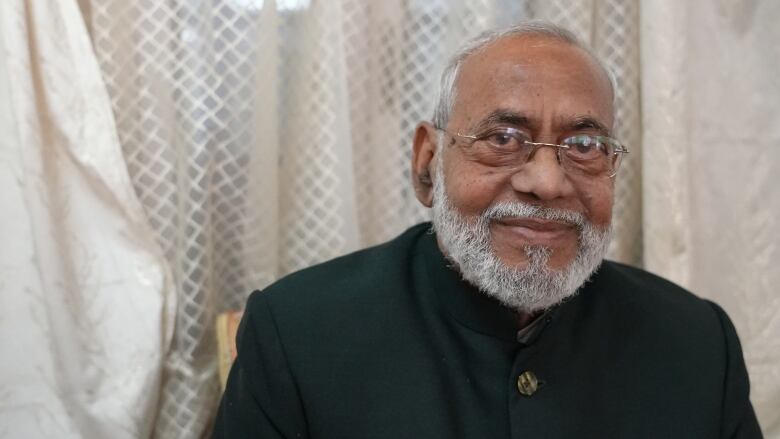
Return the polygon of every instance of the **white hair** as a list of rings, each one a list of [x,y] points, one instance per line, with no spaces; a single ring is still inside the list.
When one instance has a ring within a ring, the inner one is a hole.
[[[616,87],[616,81],[613,74],[585,43],[569,30],[548,22],[539,20],[527,21],[507,28],[484,32],[460,48],[450,59],[442,73],[437,101],[434,110],[432,121],[434,126],[438,128],[446,128],[450,116],[453,109],[457,93],[456,84],[462,64],[468,57],[500,39],[511,37],[532,36],[544,37],[569,44],[586,52],[601,68],[609,78],[614,102]]]

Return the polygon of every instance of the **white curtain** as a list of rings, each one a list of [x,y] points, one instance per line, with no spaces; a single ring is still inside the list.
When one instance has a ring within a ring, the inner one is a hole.
[[[780,296],[777,292],[780,282],[780,185],[780,125],[778,117],[780,105],[780,3],[775,1],[689,1],[660,0],[642,3],[642,112],[643,134],[645,265],[649,270],[657,272],[724,306],[740,334],[752,384],[752,398],[766,437],[780,438]]]
[[[174,302],[164,262],[131,185],[114,125],[110,102],[79,10],[75,2],[56,0],[5,0],[0,3],[0,192],[2,243],[0,265],[0,436],[11,438],[145,438],[151,433],[160,387],[162,366],[171,336]]]
[[[414,198],[408,175],[411,132],[418,121],[430,117],[438,76],[450,51],[482,30],[528,18],[546,18],[570,28],[592,45],[617,76],[618,135],[632,150],[617,180],[613,258],[647,267],[725,305],[740,330],[754,385],[754,398],[767,437],[780,437],[776,410],[780,396],[776,335],[780,308],[770,289],[778,271],[768,266],[777,254],[779,198],[768,183],[780,160],[770,144],[778,136],[769,116],[780,91],[771,71],[778,62],[772,21],[779,12],[770,0],[739,3],[608,0],[91,0],[78,1],[91,38],[92,52],[73,0],[41,2],[10,0],[3,13],[26,25],[4,25],[5,43],[34,60],[9,70],[15,94],[17,78],[48,99],[19,95],[15,102],[30,106],[29,114],[54,114],[49,119],[92,127],[67,139],[80,158],[107,150],[103,163],[89,162],[96,175],[113,175],[105,190],[89,192],[113,216],[92,214],[78,224],[85,236],[102,235],[95,264],[121,260],[125,278],[110,270],[116,283],[89,290],[143,311],[120,318],[138,322],[122,334],[100,333],[99,341],[125,340],[112,355],[128,356],[127,346],[153,346],[131,364],[140,371],[135,377],[105,374],[145,393],[125,393],[108,402],[95,400],[94,407],[129,407],[123,420],[130,436],[201,438],[208,429],[218,397],[214,326],[217,312],[241,308],[248,294],[286,273],[388,238],[428,216]],[[44,28],[52,46],[68,40],[58,30],[66,20],[80,50],[57,51],[57,61],[66,63],[56,84],[29,77],[44,54],[36,41]],[[63,425],[78,424],[71,437],[117,437],[98,429],[115,419],[108,414],[88,418],[58,406],[62,393],[42,396],[41,406],[59,413]],[[66,92],[69,99],[89,99],[90,109],[103,115],[99,122],[68,104],[52,109],[42,105]],[[13,213],[16,217],[47,218],[47,228],[73,228],[68,216],[53,215],[43,203],[38,211]],[[2,154],[40,154],[52,140],[11,142]],[[55,338],[43,333],[33,342],[61,349],[79,339],[67,331]],[[41,277],[12,256],[13,282]],[[94,383],[62,375],[54,382],[90,393]],[[62,260],[59,247],[34,249],[54,263]],[[22,286],[2,287],[11,300],[22,301]],[[30,180],[10,167],[2,183]],[[4,123],[17,128],[17,110],[0,113]],[[25,399],[5,398],[26,417]],[[63,302],[65,291],[41,288]],[[136,284],[141,267],[148,271],[144,285]],[[51,369],[58,359],[47,356],[40,361]],[[47,131],[46,126],[30,125],[29,134]],[[20,243],[32,232],[19,230]],[[90,90],[76,87],[92,80]],[[166,356],[160,379],[160,358]]]

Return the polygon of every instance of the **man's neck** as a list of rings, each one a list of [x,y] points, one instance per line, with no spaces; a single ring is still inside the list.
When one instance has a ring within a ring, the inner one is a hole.
[[[539,315],[539,313],[535,313],[519,312],[515,315],[517,316],[518,329],[522,329],[526,327],[534,321]]]

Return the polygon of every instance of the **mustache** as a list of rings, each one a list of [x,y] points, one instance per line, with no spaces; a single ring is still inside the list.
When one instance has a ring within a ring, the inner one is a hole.
[[[581,230],[587,226],[588,222],[583,214],[569,210],[552,208],[516,201],[514,202],[502,202],[494,204],[487,208],[481,215],[482,221],[487,221],[509,217],[518,218],[532,218],[544,220],[562,222],[570,224]]]

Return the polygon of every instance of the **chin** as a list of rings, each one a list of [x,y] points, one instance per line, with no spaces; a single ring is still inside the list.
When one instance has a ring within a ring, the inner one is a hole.
[[[560,271],[565,269],[573,263],[578,253],[578,249],[562,248],[553,248],[545,246],[537,246],[525,245],[520,248],[513,248],[510,252],[493,249],[493,253],[508,269],[521,270],[526,269],[530,263],[532,255],[544,255],[545,262],[544,267],[551,271]]]

